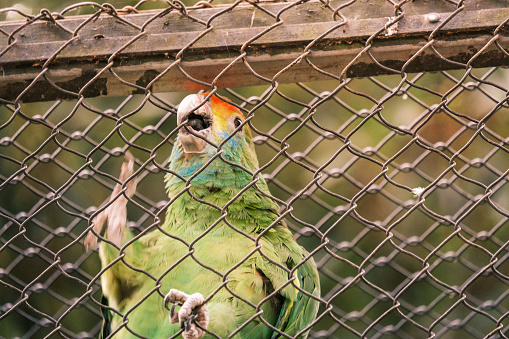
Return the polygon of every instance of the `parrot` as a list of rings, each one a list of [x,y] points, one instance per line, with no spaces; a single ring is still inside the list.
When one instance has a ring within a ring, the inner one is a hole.
[[[103,239],[100,245],[103,327],[101,336],[112,338],[195,338],[264,338],[268,339],[288,337],[306,338],[316,318],[320,302],[320,287],[318,271],[314,260],[304,248],[298,245],[279,212],[279,205],[271,195],[266,182],[260,172],[249,123],[241,112],[229,99],[205,92],[189,95],[182,100],[177,109],[178,134],[173,145],[164,181],[169,198],[164,221],[136,236],[126,225],[126,204],[135,191],[137,182],[133,173],[134,159],[128,151],[119,179],[111,195],[110,202],[94,219],[85,240],[87,250],[97,245],[97,239]]]

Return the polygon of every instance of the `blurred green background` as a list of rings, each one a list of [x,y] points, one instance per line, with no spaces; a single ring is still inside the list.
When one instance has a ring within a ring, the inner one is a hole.
[[[457,87],[466,70],[412,74],[400,89],[401,75],[353,79],[312,112],[307,108],[338,88],[338,80],[280,85],[277,93],[253,113],[258,157],[272,194],[293,208],[286,220],[300,243],[310,251],[321,248],[313,255],[320,269],[324,315],[313,328],[311,336],[336,338],[381,337],[424,338],[432,332],[441,338],[483,338],[500,326],[507,327],[509,313],[507,247],[509,239],[507,171],[509,167],[509,116],[507,99],[509,72],[506,68],[476,69]],[[86,253],[82,244],[90,215],[108,198],[120,169],[127,140],[139,166],[149,159],[154,148],[155,163],[165,167],[173,143],[164,141],[177,125],[173,109],[190,92],[158,93],[119,127],[107,115],[122,117],[140,107],[145,96],[95,98],[85,99],[81,105],[75,100],[21,104],[21,112],[30,117],[42,116],[46,124],[30,123],[8,106],[0,107],[0,245],[0,302],[1,308],[0,336],[8,338],[97,337],[101,321],[98,307],[89,297],[100,300],[98,277],[100,266],[97,252]],[[158,211],[165,203],[163,173],[152,163],[144,168],[134,204],[129,204],[129,226],[140,230],[154,222],[145,210]],[[249,111],[270,92],[270,86],[222,89],[218,93],[228,97]],[[27,14],[37,14],[42,7],[59,12],[74,1],[27,1],[2,1],[2,7],[17,7]],[[166,8],[166,3],[154,1],[143,5],[140,9]],[[135,5],[137,1],[109,1],[116,8]],[[412,194],[412,188],[426,188],[422,198]],[[94,11],[83,7],[71,14],[88,14]],[[286,153],[279,154],[282,142],[290,145]],[[0,19],[17,20],[21,17],[3,15]],[[446,108],[433,109],[447,98]],[[382,100],[380,114],[371,116]],[[342,137],[335,137],[325,129],[333,130]],[[50,126],[58,126],[59,135]],[[322,177],[309,186],[317,175]],[[387,94],[397,93],[387,100]]]

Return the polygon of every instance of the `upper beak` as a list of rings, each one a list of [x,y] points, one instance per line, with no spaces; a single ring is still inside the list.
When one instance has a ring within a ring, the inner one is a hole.
[[[210,137],[213,117],[212,116],[212,110],[209,102],[203,103],[205,97],[198,94],[193,94],[184,98],[178,107],[177,114],[177,122],[179,125],[183,122],[187,120],[185,127],[182,127],[179,131],[179,138],[185,153],[203,153],[207,145],[207,139]]]

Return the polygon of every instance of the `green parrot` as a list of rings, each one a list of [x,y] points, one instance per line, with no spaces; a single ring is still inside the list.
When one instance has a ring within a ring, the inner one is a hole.
[[[93,233],[89,231],[84,244],[89,248],[95,245],[104,223],[108,225],[100,249],[102,268],[101,283],[105,302],[103,336],[115,338],[166,338],[181,335],[185,338],[217,337],[252,338],[306,337],[318,311],[320,290],[317,268],[312,258],[295,240],[278,213],[278,206],[271,197],[266,183],[258,172],[259,168],[250,129],[240,111],[236,107],[214,95],[205,94],[188,95],[178,107],[177,120],[180,127],[172,152],[165,182],[170,201],[164,223],[137,237],[126,227],[126,197],[134,194],[137,179],[133,178],[133,157],[128,155],[128,162],[123,164],[120,179],[124,184],[115,186],[109,206],[94,218]],[[159,292],[168,294],[164,299]],[[121,252],[114,245],[124,248]]]

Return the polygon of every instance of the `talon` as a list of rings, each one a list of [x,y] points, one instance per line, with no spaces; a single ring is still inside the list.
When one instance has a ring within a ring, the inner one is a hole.
[[[171,318],[174,318],[175,314],[176,304],[173,304],[170,310],[170,314]]]
[[[197,316],[193,314],[189,316],[185,323],[185,331],[188,332],[190,331],[191,327],[191,323],[194,322],[194,321],[196,317]]]

